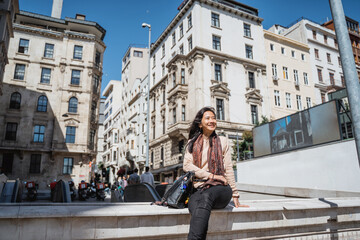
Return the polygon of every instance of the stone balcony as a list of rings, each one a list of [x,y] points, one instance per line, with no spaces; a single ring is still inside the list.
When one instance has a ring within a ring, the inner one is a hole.
[[[165,207],[150,205],[150,203],[79,203],[59,204],[37,203],[23,204],[0,204],[0,239],[140,239],[186,239],[189,227],[190,216],[187,209],[170,209]],[[229,205],[226,209],[213,211],[210,219],[208,235],[208,240],[215,239],[360,239],[360,198],[348,198],[277,199],[269,200],[245,200],[241,202],[250,206],[249,208],[234,208]]]

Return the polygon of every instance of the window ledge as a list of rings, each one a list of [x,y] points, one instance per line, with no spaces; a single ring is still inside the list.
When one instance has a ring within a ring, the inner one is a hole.
[[[80,113],[67,112],[66,114],[74,116],[78,116],[79,114]]]
[[[25,80],[17,79],[13,79],[15,78],[11,79],[13,81],[26,83],[26,81]]]
[[[22,55],[20,56],[30,57],[30,55],[26,53],[16,52],[16,55]]]
[[[246,87],[246,91],[253,90],[258,90],[260,93],[260,90],[255,87],[256,88]]]
[[[223,30],[221,29],[223,28],[215,26],[211,25],[211,27],[219,30]]]
[[[53,86],[49,83],[44,83],[41,82],[37,84],[43,87],[51,87]]]
[[[14,108],[7,108],[7,111],[20,112],[21,110],[21,108],[18,109]]]
[[[186,31],[187,32],[191,30],[193,26],[192,24]]]
[[[74,59],[73,57],[72,61],[74,61],[83,63],[85,62],[81,59]]]
[[[214,79],[211,79],[211,81],[212,85],[217,84],[223,84],[227,85],[228,84],[223,81],[219,81]]]
[[[42,60],[46,60],[55,61],[55,59],[53,58],[46,57],[42,57]]]
[[[178,42],[185,36],[183,35],[179,37]]]
[[[255,40],[253,38],[245,35],[243,37],[251,40]]]
[[[81,87],[81,85],[71,84],[69,84],[70,87],[74,87],[79,88]]]
[[[38,114],[47,114],[49,112],[45,111],[40,111],[36,110],[35,112]]]

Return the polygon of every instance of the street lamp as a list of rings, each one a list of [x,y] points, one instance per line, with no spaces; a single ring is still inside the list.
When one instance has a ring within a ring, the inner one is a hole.
[[[148,71],[147,94],[147,129],[146,146],[146,162],[145,166],[149,166],[149,132],[150,106],[150,57],[151,31],[151,25],[143,22],[142,27],[145,28],[147,27],[149,30],[148,50]]]

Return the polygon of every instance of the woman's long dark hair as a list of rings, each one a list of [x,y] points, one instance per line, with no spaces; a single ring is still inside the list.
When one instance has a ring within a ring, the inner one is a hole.
[[[211,107],[204,107],[198,111],[191,125],[189,133],[189,138],[188,149],[191,154],[193,151],[193,144],[202,133],[202,129],[199,126],[200,122],[201,123],[203,116],[205,112],[210,111],[216,116],[215,109]],[[216,135],[215,130],[211,135],[209,139],[210,147],[212,147],[212,138]]]

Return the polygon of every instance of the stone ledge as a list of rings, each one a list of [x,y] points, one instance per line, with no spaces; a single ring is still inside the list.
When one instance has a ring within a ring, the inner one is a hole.
[[[0,239],[186,239],[190,220],[188,209],[171,209],[159,206],[152,206],[148,203],[103,203],[86,204],[76,203],[64,204],[60,203],[54,204],[39,204],[35,203],[29,204],[19,203],[21,204],[0,204]],[[251,207],[247,208],[233,208],[229,206],[222,210],[214,210],[210,217],[208,239],[253,239],[272,239],[276,238],[311,239],[321,238],[330,239],[333,233],[340,239],[360,239],[360,198],[327,198],[325,199],[291,199],[273,200],[241,201]]]
[[[360,192],[339,191],[333,190],[335,191],[327,190],[316,189],[304,188],[289,187],[271,186],[261,185],[242,183],[236,182],[236,186],[238,190],[247,192],[256,193],[275,195],[285,196],[290,197],[313,198],[322,198],[327,197],[325,198],[340,197],[360,197]]]

